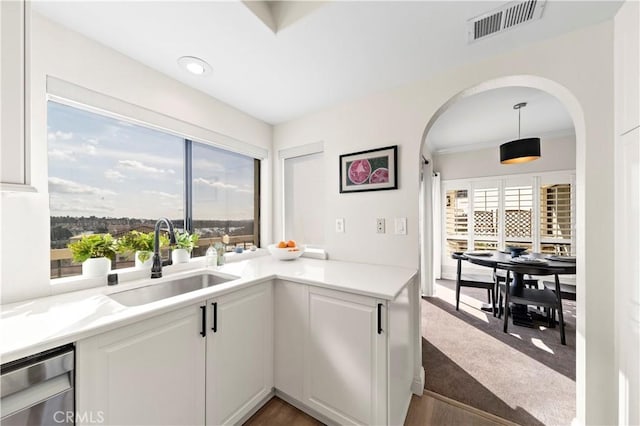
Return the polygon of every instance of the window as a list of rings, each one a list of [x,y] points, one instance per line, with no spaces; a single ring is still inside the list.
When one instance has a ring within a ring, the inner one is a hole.
[[[473,193],[474,217],[474,250],[496,250],[498,241],[498,218],[499,196],[498,188],[491,188],[474,189]]]
[[[478,179],[443,182],[443,231],[445,246],[442,255],[442,263],[451,265],[451,253],[455,251],[503,249],[507,246],[518,246],[537,252],[551,254],[572,254],[574,236],[573,229],[574,207],[571,175],[553,172],[539,175],[505,177],[500,179]],[[473,216],[468,216],[469,206],[472,206]]]
[[[211,242],[219,240],[223,234],[230,234],[232,244],[258,245],[259,169],[259,161],[247,156],[237,154],[170,134],[52,101],[47,105],[48,121],[48,166],[51,221],[51,278],[80,274],[82,266],[72,263],[67,244],[83,235],[109,233],[116,238],[131,230],[151,233],[158,217],[168,217],[177,228],[201,233],[202,239],[193,255],[203,253]],[[133,266],[133,260],[119,255],[112,264],[113,269]]]
[[[284,159],[284,240],[294,239],[299,242],[321,248],[324,244],[325,231],[324,226],[324,189],[325,185],[324,172],[324,155],[322,151],[316,153],[294,157]]]
[[[528,249],[532,249],[533,201],[533,186],[514,186],[512,187],[506,187],[504,191],[504,201],[505,205],[504,214],[504,224],[505,245],[521,247]]]
[[[571,254],[572,228],[572,209],[571,184],[547,184],[540,187],[540,230],[541,252],[552,254]]]
[[[193,197],[193,230],[200,235],[199,247],[194,250],[194,255],[203,255],[211,242],[219,241],[220,236],[226,234],[230,236],[230,243],[245,245],[258,244],[259,230],[255,216],[259,210],[259,197],[256,197],[259,184],[255,179],[259,174],[259,161],[252,158],[200,143],[194,142],[192,147],[193,159],[192,167]]]
[[[446,220],[444,221],[446,228],[447,253],[450,256],[452,252],[467,251],[468,243],[468,213],[469,205],[468,192],[465,188],[446,191],[445,209],[446,213]]]

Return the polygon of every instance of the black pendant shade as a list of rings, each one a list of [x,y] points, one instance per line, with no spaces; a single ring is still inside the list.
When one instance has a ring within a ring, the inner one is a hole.
[[[540,146],[540,138],[527,138],[525,139],[519,139],[505,143],[500,146],[500,162],[503,164],[514,164],[532,161],[541,157]]]
[[[500,160],[501,164],[515,164],[528,162],[539,159],[541,155],[540,146],[540,138],[520,138],[521,124],[521,109],[527,106],[527,102],[522,102],[513,106],[514,109],[518,110],[518,139],[505,143],[500,146]]]

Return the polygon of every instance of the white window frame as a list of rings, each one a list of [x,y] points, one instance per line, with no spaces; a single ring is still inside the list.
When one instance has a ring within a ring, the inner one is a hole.
[[[475,241],[474,230],[474,189],[492,188],[497,187],[499,192],[498,215],[498,249],[503,250],[505,246],[504,222],[505,216],[505,188],[513,186],[533,186],[533,193],[532,234],[531,238],[509,238],[510,241],[516,241],[531,242],[534,251],[539,251],[542,243],[540,235],[540,184],[559,183],[571,183],[571,247],[572,255],[575,250],[576,238],[575,231],[576,227],[575,220],[575,170],[565,170],[560,171],[484,177],[463,179],[443,180],[442,185],[441,223],[442,249],[441,256],[444,276],[456,265],[448,253],[447,246],[446,215],[446,197],[447,191],[456,190],[467,190],[469,195],[469,207],[467,244],[468,250],[473,250]],[[558,242],[567,243],[563,240]]]
[[[324,153],[324,141],[319,141],[311,143],[283,149],[278,151],[278,156],[280,163],[280,178],[281,206],[282,215],[281,216],[281,233],[280,240],[284,240],[286,227],[286,199],[285,188],[286,182],[285,169],[285,160],[308,155]],[[319,245],[307,245],[305,252],[302,257],[308,257],[322,259],[327,259],[327,253],[324,247]]]
[[[260,161],[260,211],[266,211],[268,204],[266,200],[271,193],[270,189],[266,187],[267,167],[269,159],[269,150],[196,125],[86,88],[68,82],[51,76],[46,76],[46,102],[52,101],[67,106],[130,123],[175,136],[184,139],[243,155]],[[58,278],[50,278],[50,284],[73,282],[87,280],[80,275]],[[265,243],[267,232],[266,227],[260,226],[260,241]],[[261,214],[260,219],[262,223],[266,222],[267,215]],[[117,269],[119,274],[132,268]]]

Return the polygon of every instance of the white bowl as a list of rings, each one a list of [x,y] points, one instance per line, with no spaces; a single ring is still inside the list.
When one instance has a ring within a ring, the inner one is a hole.
[[[305,249],[305,245],[299,245],[294,248],[279,248],[274,244],[268,245],[268,250],[274,258],[281,260],[293,260],[299,258],[304,253]]]

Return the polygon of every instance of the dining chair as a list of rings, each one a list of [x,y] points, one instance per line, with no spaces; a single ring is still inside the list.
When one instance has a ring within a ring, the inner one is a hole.
[[[547,311],[547,318],[550,324],[555,321],[555,312],[558,311],[558,316],[562,345],[566,345],[566,340],[562,305],[561,288],[558,274],[542,269],[527,265],[498,264],[496,269],[506,270],[506,281],[510,284],[500,287],[499,292],[504,293],[504,317],[503,332],[508,333],[508,319],[510,312],[509,303],[525,305],[533,305],[545,307]],[[555,291],[548,288],[528,288],[524,286],[517,288],[511,284],[512,280],[509,274],[516,273],[542,276],[547,275],[555,275]]]
[[[496,288],[495,293],[497,297],[496,309],[498,313],[498,318],[500,318],[503,304],[502,301],[502,297],[503,291],[500,290],[504,288],[504,284],[506,280],[506,271],[494,269],[494,279]],[[538,289],[538,279],[531,277],[523,279],[523,284],[527,287]]]
[[[460,291],[462,287],[482,288],[487,290],[488,301],[491,306],[491,313],[495,316],[496,312],[495,281],[489,280],[482,276],[476,275],[462,274],[462,261],[467,259],[462,252],[454,252],[451,257],[457,260],[456,287],[456,311],[459,310]]]
[[[560,284],[561,298],[567,300],[576,301],[576,285],[561,282]],[[547,281],[543,281],[544,287],[549,289],[555,292],[555,282]]]

